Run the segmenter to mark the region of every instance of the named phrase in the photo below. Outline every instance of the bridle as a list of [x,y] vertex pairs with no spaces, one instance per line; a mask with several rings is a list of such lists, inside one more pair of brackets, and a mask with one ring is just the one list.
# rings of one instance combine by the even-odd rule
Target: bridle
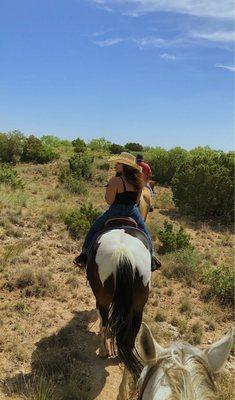
[[138,396],[137,400],[142,400],[143,395],[146,388],[149,382],[149,381],[154,374],[157,370],[159,368],[159,364],[158,362],[152,366],[147,372],[142,384],[139,390]]

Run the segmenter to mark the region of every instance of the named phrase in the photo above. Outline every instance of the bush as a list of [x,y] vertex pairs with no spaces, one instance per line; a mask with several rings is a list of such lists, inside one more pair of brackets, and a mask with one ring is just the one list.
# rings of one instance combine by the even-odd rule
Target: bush
[[93,158],[89,151],[84,153],[76,154],[69,159],[69,166],[62,166],[60,170],[59,177],[59,181],[63,184],[66,189],[73,193],[80,194],[85,194],[87,190],[86,184],[83,179],[89,179],[92,175],[92,168]]
[[169,151],[159,147],[152,149],[145,153],[145,159],[150,165],[152,170],[153,178],[161,184],[165,184],[170,185],[173,177],[175,173],[179,167],[184,161],[188,155],[187,151],[179,147],[174,148]]
[[153,179],[154,179],[161,184],[169,184],[168,177],[168,173],[169,159],[167,150],[163,149],[164,148],[157,147],[157,148],[149,150],[144,156],[144,160],[151,166]]
[[4,183],[4,184],[8,185],[14,189],[21,188],[25,187],[24,186],[23,182],[19,176],[18,176],[16,171],[15,171],[7,165],[5,164],[0,164],[0,183]]
[[38,297],[43,296],[54,293],[57,287],[53,283],[51,274],[46,272],[42,270],[37,270],[35,273],[30,267],[26,267],[19,271],[15,278],[15,281],[12,282],[11,287],[12,288],[24,289],[23,293],[27,296],[34,296]]
[[179,228],[178,232],[174,232],[173,229],[173,224],[166,220],[164,222],[164,229],[159,231],[158,233],[158,237],[162,243],[162,249],[161,249],[163,253],[170,252],[182,249],[187,247],[194,248],[190,244],[190,236],[186,234],[182,226]]
[[223,304],[228,304],[233,305],[234,299],[234,280],[235,276],[233,267],[223,264],[217,267],[211,267],[206,271],[204,275],[204,279],[205,283],[210,284],[207,293],[207,297],[210,298],[217,297],[219,301]]
[[56,149],[62,147],[69,147],[71,146],[71,142],[68,140],[60,139],[55,136],[51,135],[43,135],[41,138],[41,140],[42,144],[46,146],[51,148],[52,149]]
[[162,273],[168,278],[174,278],[185,281],[190,286],[194,284],[202,278],[203,271],[201,266],[202,258],[202,254],[188,247],[184,249],[169,253],[164,257],[164,261],[162,264]]
[[56,158],[56,154],[51,150],[51,148],[43,144],[43,142],[39,139],[32,135],[27,138],[27,139],[24,145],[24,147],[22,157],[22,161],[28,162],[41,163],[46,163],[51,161]]
[[76,154],[69,159],[69,164],[70,172],[75,176],[80,179],[82,178],[86,179],[90,179],[92,174],[91,170],[92,170],[93,157],[88,150],[87,152]]
[[132,152],[130,151],[137,152],[143,151],[143,147],[142,145],[138,143],[130,142],[131,143],[126,143],[125,146],[124,146],[127,151]]
[[86,151],[86,144],[82,139],[78,138],[74,140],[73,139],[72,143],[75,153],[82,153]]
[[108,171],[110,168],[110,164],[107,162],[100,164],[97,166],[100,170],[104,170]]
[[93,139],[88,143],[88,147],[92,150],[95,151],[97,150],[108,151],[111,144],[111,142],[106,140],[104,137],[100,137],[102,138]]
[[85,182],[81,179],[79,179],[75,176],[73,174],[69,173],[64,179],[63,184],[64,184],[64,188],[72,193],[78,194],[82,194],[82,195],[87,193],[87,186]]
[[16,130],[7,134],[1,133],[0,134],[0,161],[15,164],[20,161],[21,157],[23,153],[23,149],[26,138],[24,136],[20,131]]
[[93,222],[101,213],[100,211],[96,209],[90,204],[87,206],[83,203],[78,211],[78,209],[76,209],[67,214],[64,220],[65,224],[70,232],[70,233],[74,238],[78,238],[82,235],[87,232],[90,226]]
[[120,154],[124,149],[124,147],[120,145],[114,143],[112,144],[111,144],[109,148],[109,152],[112,154]]
[[172,181],[173,199],[175,203],[179,208],[181,212],[193,215],[198,218],[202,219],[211,218],[219,218],[228,221],[233,219],[234,195],[234,159],[231,153],[227,154],[207,149],[195,149],[185,161],[181,165],[178,169]]

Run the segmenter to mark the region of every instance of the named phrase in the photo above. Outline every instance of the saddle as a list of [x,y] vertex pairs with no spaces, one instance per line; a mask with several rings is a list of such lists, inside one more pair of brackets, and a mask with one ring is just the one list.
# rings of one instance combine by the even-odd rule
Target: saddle
[[128,226],[132,227],[137,228],[137,224],[135,220],[133,218],[129,217],[111,217],[113,218],[109,218],[105,223],[105,227],[116,226]]

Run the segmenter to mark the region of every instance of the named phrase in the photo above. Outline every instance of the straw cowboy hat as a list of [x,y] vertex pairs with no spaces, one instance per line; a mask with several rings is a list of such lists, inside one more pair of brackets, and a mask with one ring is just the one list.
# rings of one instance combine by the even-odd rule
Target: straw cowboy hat
[[122,152],[120,155],[114,156],[109,159],[110,162],[113,162],[123,164],[130,166],[135,169],[139,170],[141,173],[142,169],[136,162],[136,157],[131,154],[126,152]]

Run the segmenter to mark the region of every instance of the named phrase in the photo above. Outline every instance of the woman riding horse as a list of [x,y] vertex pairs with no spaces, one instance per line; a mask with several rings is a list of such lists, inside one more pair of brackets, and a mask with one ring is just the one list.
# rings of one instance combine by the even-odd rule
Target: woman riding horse
[[[106,190],[105,199],[110,208],[97,218],[90,228],[87,234],[80,255],[74,259],[75,265],[82,266],[86,265],[88,255],[91,249],[95,239],[104,226],[107,220],[113,217],[131,217],[136,221],[138,228],[144,232],[149,242],[150,248],[152,252],[152,243],[150,235],[141,216],[137,205],[138,205],[144,184],[141,172],[141,167],[137,165],[136,161],[134,156],[123,151],[120,155],[110,158],[110,161],[115,163],[115,169],[119,176],[112,177],[109,181]],[[152,253],[152,271],[159,267],[159,262]]]

